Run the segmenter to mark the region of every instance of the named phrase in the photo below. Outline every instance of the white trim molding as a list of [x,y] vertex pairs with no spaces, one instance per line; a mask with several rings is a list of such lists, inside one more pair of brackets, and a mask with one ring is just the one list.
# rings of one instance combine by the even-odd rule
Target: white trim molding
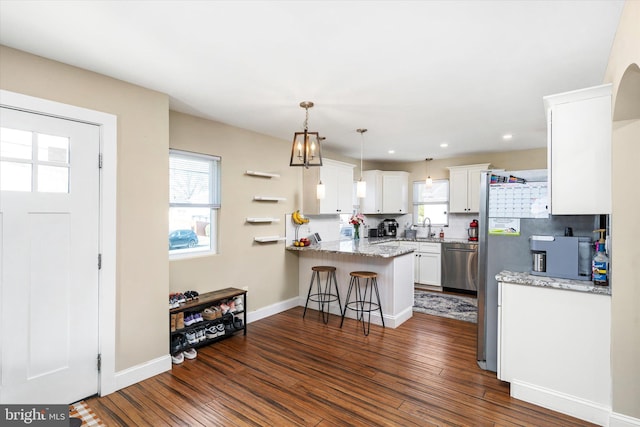
[[608,426],[611,427],[640,427],[640,419],[631,417],[621,414],[616,413],[612,413],[610,419]]
[[167,354],[158,358],[145,362],[118,372],[115,378],[115,385],[117,390],[130,386],[167,371],[171,370],[172,366],[171,356]]

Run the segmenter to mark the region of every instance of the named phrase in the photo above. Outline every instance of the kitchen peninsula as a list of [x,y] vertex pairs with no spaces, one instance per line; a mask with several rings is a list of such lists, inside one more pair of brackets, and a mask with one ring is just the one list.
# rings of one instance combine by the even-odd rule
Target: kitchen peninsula
[[[305,247],[288,246],[286,250],[298,252],[299,258],[299,298],[302,306],[305,302],[311,277],[311,267],[318,265],[330,265],[336,267],[336,275],[342,305],[346,296],[350,279],[349,273],[353,271],[372,271],[378,273],[378,284],[384,319],[386,327],[396,328],[411,317],[414,298],[414,258],[412,253],[414,249],[401,246],[397,241],[375,243],[369,243],[366,239],[323,242]],[[332,314],[341,315],[337,302],[332,302],[329,310]],[[372,313],[371,322],[378,325],[382,324],[380,317],[377,313]],[[310,303],[308,308],[317,310],[318,306],[314,303]],[[355,317],[355,313],[348,311],[347,317]]]

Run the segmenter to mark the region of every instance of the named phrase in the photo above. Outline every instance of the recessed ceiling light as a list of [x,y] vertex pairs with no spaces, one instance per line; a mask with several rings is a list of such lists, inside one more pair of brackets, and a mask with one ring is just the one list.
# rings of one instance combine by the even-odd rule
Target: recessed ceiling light
[[506,140],[507,141],[512,139],[513,137],[513,135],[511,134],[506,134],[504,135],[503,136],[503,140]]
[[445,148],[448,147],[448,143],[444,142],[446,143],[441,143],[440,146],[441,148]]
[[389,155],[390,154],[394,154],[395,152],[395,150],[388,150]]

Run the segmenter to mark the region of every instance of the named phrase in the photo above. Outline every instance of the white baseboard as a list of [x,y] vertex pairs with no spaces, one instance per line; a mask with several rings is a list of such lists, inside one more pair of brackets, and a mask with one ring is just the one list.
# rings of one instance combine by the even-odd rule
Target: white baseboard
[[631,417],[624,415],[616,413],[612,413],[610,419],[609,423],[609,427],[640,427],[640,419]]
[[512,397],[549,409],[553,410],[587,421],[603,426],[609,425],[609,419],[611,415],[611,407],[600,404],[577,397],[524,382],[513,380],[511,383],[511,389],[510,393]]
[[247,323],[249,323],[274,315],[292,308],[298,306],[298,297],[295,297],[288,300],[282,301],[260,309],[253,311],[247,313]]
[[[413,313],[412,307],[410,307],[393,316],[384,313],[384,318],[385,326],[394,329],[412,317]],[[371,312],[371,323],[382,327],[382,322],[379,313],[375,312]],[[330,313],[341,317],[342,315],[339,308],[336,303],[331,303],[329,309]],[[306,310],[312,310],[317,311],[318,304],[310,302]],[[351,310],[347,310],[346,317],[354,319],[356,318],[356,313]],[[304,307],[306,301],[306,297],[300,297],[297,305]]]
[[170,355],[166,355],[132,367],[116,373],[115,383],[116,385],[116,391],[172,369],[172,364]]

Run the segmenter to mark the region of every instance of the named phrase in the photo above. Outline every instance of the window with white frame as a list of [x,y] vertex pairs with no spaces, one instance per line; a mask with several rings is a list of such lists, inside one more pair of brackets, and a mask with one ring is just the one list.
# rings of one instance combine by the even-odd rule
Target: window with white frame
[[170,150],[169,158],[170,162],[169,175],[170,193],[169,216],[169,254],[174,257],[217,253],[217,216],[220,205],[220,157],[175,150]]
[[427,187],[425,181],[415,181],[413,184],[413,216],[414,224],[422,224],[426,218],[430,218],[432,226],[448,226],[449,194],[449,180],[434,180],[432,187]]

